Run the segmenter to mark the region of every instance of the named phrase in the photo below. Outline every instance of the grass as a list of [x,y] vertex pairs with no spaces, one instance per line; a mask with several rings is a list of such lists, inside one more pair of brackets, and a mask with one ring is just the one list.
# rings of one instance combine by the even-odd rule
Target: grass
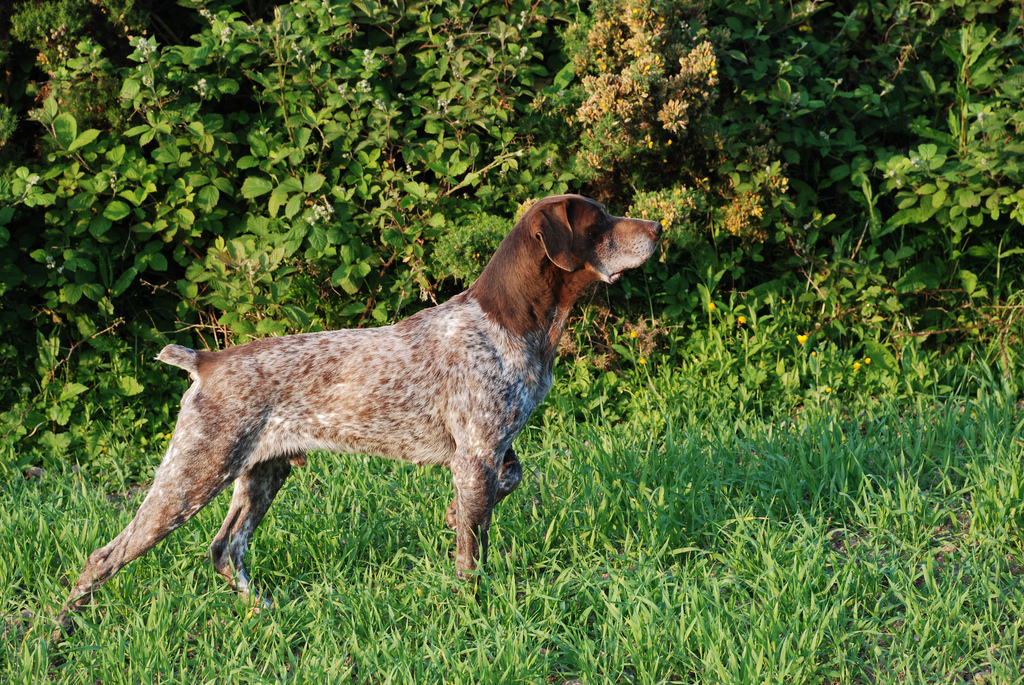
[[111,498],[124,484],[87,483],[71,472],[6,484],[0,491],[0,683],[396,682],[497,683],[1010,683],[1024,681],[1024,472],[1024,413],[994,392],[944,401],[922,400],[855,411],[830,403],[781,416],[731,410],[724,398],[695,398],[667,371],[658,377],[606,387],[592,382],[584,398],[572,379],[562,378],[548,405],[516,443],[527,474],[520,489],[499,507],[493,521],[489,573],[474,586],[454,579],[454,536],[441,523],[452,489],[446,472],[358,456],[315,455],[288,482],[250,545],[248,571],[279,603],[274,611],[253,614],[229,592],[203,556],[228,507],[227,494],[102,589],[70,641],[48,644],[49,623],[91,550],[105,543],[130,520],[142,493]]

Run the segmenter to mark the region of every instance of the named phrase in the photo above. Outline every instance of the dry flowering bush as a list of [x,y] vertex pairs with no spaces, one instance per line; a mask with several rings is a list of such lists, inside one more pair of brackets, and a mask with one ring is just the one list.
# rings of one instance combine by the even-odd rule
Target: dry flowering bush
[[726,119],[720,103],[719,56],[729,39],[729,28],[706,26],[701,4],[690,0],[627,0],[624,4],[601,0],[591,5],[590,16],[572,26],[565,39],[578,84],[561,111],[578,132],[573,170],[601,200],[631,204],[633,213],[662,221],[677,240],[709,230],[747,242],[766,240],[769,226],[782,220],[789,182],[768,128],[756,126],[741,140],[723,134]]
[[666,238],[678,244],[684,244],[702,234],[707,208],[704,193],[680,186],[638,193],[634,197],[628,215],[640,218],[660,221],[663,226]]
[[623,171],[639,156],[649,160],[666,159],[671,147],[708,113],[717,96],[717,63],[710,33],[702,25],[697,6],[686,2],[668,2],[660,0],[630,0],[623,5],[600,1],[592,6],[592,17],[570,29],[569,42],[574,72],[580,77],[582,102],[571,115],[571,121],[583,127],[578,164],[579,175],[588,180],[607,172]]

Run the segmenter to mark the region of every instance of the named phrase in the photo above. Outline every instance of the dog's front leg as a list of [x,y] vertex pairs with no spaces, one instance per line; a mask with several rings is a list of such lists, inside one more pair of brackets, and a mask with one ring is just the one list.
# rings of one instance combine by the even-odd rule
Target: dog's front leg
[[[522,470],[521,465],[511,446],[505,452],[504,461],[498,473],[497,480],[497,490],[494,503],[495,507],[518,487],[522,478]],[[447,508],[445,517],[446,525],[454,531],[457,527],[458,496],[457,493]]]
[[451,466],[458,504],[456,515],[456,538],[457,544],[456,567],[457,577],[468,578],[477,567],[477,559],[482,572],[486,564],[488,543],[488,531],[497,493],[497,472],[493,455],[482,456],[459,450],[452,462]]

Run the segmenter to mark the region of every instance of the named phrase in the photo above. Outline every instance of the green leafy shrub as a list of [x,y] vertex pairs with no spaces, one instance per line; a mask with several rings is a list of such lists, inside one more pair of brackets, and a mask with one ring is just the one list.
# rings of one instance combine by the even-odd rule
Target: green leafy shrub
[[487,262],[513,226],[513,222],[509,219],[487,214],[470,215],[460,224],[453,226],[437,239],[432,259],[436,262],[435,273],[442,274],[448,272],[458,280],[467,284],[471,283],[479,276]]
[[[772,126],[792,188],[791,220],[775,222],[773,251],[810,287],[803,297],[836,302],[835,311],[845,329],[885,326],[892,343],[932,336],[941,346],[963,342],[984,328],[1000,336],[1012,319],[1003,299],[1020,269],[1006,269],[1006,258],[1016,256],[1009,233],[1020,223],[1020,184],[1021,118],[1018,110],[1021,70],[1017,57],[1021,36],[1021,19],[1004,10],[1012,3],[938,3],[874,2],[847,8],[829,8],[809,2],[790,6],[722,3],[708,9],[708,21],[726,23],[731,32],[722,52],[722,73],[737,95],[730,99],[731,124],[722,131],[730,141],[747,138],[755,121]],[[999,283],[992,292],[978,288],[978,270]]]
[[[118,126],[91,128],[58,91],[34,115],[46,132],[47,159],[17,168],[0,186],[5,208],[0,213],[2,327],[32,373],[12,370],[13,386],[32,388],[24,399],[5,396],[4,426],[18,425],[26,407],[39,405],[40,379],[52,370],[34,348],[35,336],[16,332],[33,329],[64,352],[122,319],[122,331],[154,349],[169,336],[194,345],[193,334],[216,346],[263,335],[386,321],[430,298],[450,270],[429,258],[434,241],[448,226],[484,212],[510,214],[519,200],[564,191],[568,177],[555,174],[551,146],[533,140],[535,81],[548,75],[541,48],[556,7],[515,5],[513,13],[482,3],[454,5],[425,1],[400,6],[338,5],[302,0],[276,8],[271,19],[250,23],[230,9],[199,9],[203,27],[191,45],[160,46],[155,38],[132,37],[131,67],[123,70],[102,59],[102,49],[91,45],[68,64],[67,76],[76,84],[94,73],[119,80]],[[66,424],[43,421],[54,434],[73,435],[74,411]],[[110,347],[106,363],[115,368],[125,349]],[[84,391],[67,399],[84,405],[97,397]]]

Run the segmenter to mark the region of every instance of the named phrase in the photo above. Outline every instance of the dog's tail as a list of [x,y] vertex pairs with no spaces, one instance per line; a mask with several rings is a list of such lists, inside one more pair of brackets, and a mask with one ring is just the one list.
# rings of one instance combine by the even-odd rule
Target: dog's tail
[[169,344],[162,349],[155,359],[189,371],[192,380],[199,381],[199,356],[196,350],[175,344]]

